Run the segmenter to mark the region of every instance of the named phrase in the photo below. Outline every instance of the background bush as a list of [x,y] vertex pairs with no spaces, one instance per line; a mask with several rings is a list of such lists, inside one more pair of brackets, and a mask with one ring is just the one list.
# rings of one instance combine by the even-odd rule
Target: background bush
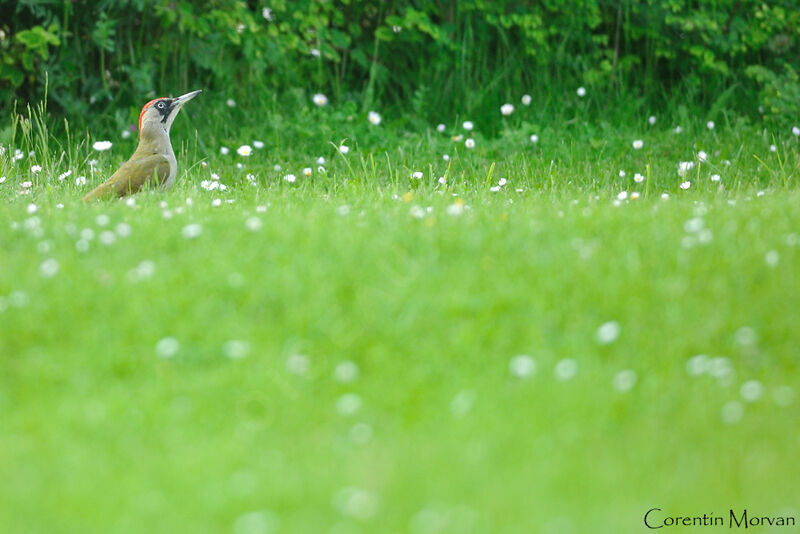
[[436,1],[272,0],[269,4],[231,0],[176,1],[170,0],[3,2],[0,30],[0,105],[7,109],[15,100],[32,101],[42,98],[47,75],[51,110],[77,121],[112,120],[116,125],[129,123],[144,98],[202,87],[223,99],[230,97],[243,102],[277,102],[288,94],[305,98],[312,92],[324,92],[336,101],[355,101],[359,108],[398,106],[425,122],[491,108],[492,120],[499,121],[496,105],[504,99],[514,102],[526,91],[541,105],[580,85],[609,98],[635,98],[654,106],[666,98],[712,106],[736,106],[754,113],[753,99],[757,94],[767,120],[788,124],[800,113],[800,13],[793,0],[766,2],[759,0],[663,0],[633,1],[587,0],[442,0]]

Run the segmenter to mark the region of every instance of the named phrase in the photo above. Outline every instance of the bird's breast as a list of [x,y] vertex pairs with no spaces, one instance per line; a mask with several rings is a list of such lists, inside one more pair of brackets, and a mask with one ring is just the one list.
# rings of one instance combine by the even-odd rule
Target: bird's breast
[[163,189],[170,189],[173,185],[175,181],[177,174],[177,162],[176,158],[172,152],[166,156],[169,162],[170,171],[168,177],[164,182],[162,186]]

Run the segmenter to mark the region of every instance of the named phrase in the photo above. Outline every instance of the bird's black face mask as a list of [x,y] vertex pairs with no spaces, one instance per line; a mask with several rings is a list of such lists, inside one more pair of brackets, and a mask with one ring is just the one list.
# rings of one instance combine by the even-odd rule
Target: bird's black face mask
[[175,99],[162,99],[157,102],[154,106],[157,111],[159,112],[162,117],[161,123],[166,123],[167,119],[174,108]]

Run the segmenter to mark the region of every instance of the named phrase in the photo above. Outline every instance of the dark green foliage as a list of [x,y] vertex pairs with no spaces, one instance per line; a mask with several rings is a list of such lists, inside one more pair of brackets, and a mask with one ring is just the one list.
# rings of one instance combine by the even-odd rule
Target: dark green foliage
[[523,91],[542,104],[562,90],[584,85],[601,98],[640,97],[654,103],[673,98],[711,105],[728,87],[737,86],[734,103],[750,108],[757,91],[768,118],[784,122],[786,114],[800,113],[798,71],[800,67],[800,12],[791,0],[764,3],[759,0],[656,0],[640,1],[580,0],[546,0],[534,3],[515,0],[456,0],[429,2],[326,0],[273,0],[268,3],[231,0],[174,1],[168,0],[5,2],[0,27],[0,105],[9,107],[14,99],[35,100],[42,97],[46,72],[49,78],[51,103],[73,120],[92,122],[103,111],[123,105],[131,108],[111,120],[116,126],[129,120],[144,97],[204,87],[207,97],[268,100],[295,88],[329,94],[335,101],[356,100],[363,111],[371,106],[403,106],[417,116],[408,120],[436,121],[443,115],[493,113],[487,121],[500,122],[495,109],[505,98],[516,102]]

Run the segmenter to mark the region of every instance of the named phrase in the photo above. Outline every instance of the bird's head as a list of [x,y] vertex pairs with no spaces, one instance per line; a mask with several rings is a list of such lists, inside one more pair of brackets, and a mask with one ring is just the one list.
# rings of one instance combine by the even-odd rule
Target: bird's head
[[184,104],[201,92],[201,90],[197,90],[175,98],[163,97],[154,99],[145,104],[141,111],[139,119],[139,133],[140,138],[144,132],[157,134],[164,133],[168,134],[175,118]]

